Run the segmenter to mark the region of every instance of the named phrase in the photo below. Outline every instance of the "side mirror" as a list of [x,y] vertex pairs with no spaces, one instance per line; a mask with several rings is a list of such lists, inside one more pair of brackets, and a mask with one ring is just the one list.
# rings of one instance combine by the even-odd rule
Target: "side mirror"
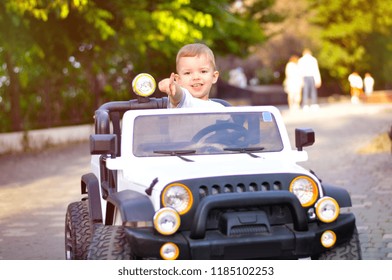
[[295,144],[298,151],[302,151],[304,146],[310,146],[314,144],[315,140],[315,134],[313,130],[308,128],[309,129],[301,128],[302,129],[297,128],[296,130],[295,128]]
[[117,136],[114,134],[92,134],[94,135],[90,135],[90,152],[92,155],[95,154],[110,154],[114,158],[117,154]]

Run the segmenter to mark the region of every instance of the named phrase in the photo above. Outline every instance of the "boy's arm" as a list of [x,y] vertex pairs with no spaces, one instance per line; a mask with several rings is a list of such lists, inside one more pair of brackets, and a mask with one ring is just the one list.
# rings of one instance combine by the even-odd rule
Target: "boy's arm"
[[173,72],[170,77],[170,78],[163,79],[163,80],[159,82],[158,86],[160,91],[166,93],[168,96],[171,104],[175,107],[181,102],[183,96],[183,92],[181,88],[177,83],[174,78],[175,78],[175,74]]

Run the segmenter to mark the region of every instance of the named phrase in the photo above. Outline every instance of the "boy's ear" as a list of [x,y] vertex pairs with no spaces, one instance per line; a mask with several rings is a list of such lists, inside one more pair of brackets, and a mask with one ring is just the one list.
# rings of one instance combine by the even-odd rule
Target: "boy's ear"
[[213,81],[212,81],[214,85],[216,83],[219,77],[219,71],[214,71],[213,76]]
[[176,83],[177,82],[178,83],[180,79],[180,76],[179,75],[175,73],[174,78]]

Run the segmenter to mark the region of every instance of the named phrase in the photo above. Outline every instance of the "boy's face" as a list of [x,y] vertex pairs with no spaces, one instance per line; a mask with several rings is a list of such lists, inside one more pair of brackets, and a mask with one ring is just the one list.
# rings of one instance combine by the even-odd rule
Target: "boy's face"
[[214,70],[214,68],[208,56],[204,54],[203,55],[192,57],[182,57],[178,59],[177,69],[176,80],[179,85],[187,89],[191,93],[193,97],[205,100],[208,100],[210,92],[212,85],[216,83],[220,72]]

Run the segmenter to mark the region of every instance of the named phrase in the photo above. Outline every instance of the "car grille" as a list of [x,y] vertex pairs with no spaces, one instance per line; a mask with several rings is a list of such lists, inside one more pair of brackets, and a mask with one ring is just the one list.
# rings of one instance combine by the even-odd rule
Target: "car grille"
[[[185,180],[181,182],[188,186],[192,190],[194,197],[194,210],[184,216],[182,222],[183,228],[190,228],[197,205],[207,196],[218,195],[228,193],[284,191],[288,191],[290,183],[294,177],[298,176],[298,174],[278,174],[265,174],[232,176],[201,178]],[[248,208],[244,207],[237,208],[214,209],[209,213],[206,228],[212,230],[221,228],[219,225],[222,220],[222,217],[228,213],[237,212],[262,211],[266,214],[271,225],[276,224],[281,224],[292,223],[292,217],[289,208],[285,205],[261,206]],[[224,234],[231,235],[244,235],[265,233],[267,230],[264,225],[257,224],[253,225],[241,225],[230,228],[230,232],[224,232]]]
[[252,182],[248,184],[240,183],[235,185],[231,184],[220,185],[216,184],[208,186],[204,185],[199,186],[199,198],[202,199],[209,195],[214,195],[222,193],[229,193],[238,192],[236,193],[248,192],[265,191],[276,190],[274,191],[282,190],[282,181],[275,181],[273,182],[263,182],[259,184],[256,182]]
[[231,228],[230,235],[249,235],[253,234],[264,233],[268,232],[268,230],[267,226],[263,225],[247,225],[245,226],[235,226]]

